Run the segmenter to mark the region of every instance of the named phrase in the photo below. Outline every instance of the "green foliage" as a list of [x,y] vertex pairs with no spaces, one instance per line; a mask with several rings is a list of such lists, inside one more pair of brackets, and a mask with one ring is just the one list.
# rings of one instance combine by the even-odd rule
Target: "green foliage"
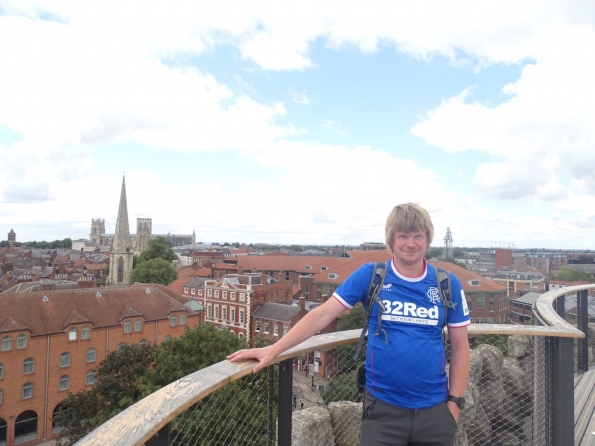
[[[57,240],[50,242],[44,241],[36,242],[38,241],[23,242],[16,242],[14,246],[20,247],[24,247],[44,249],[68,248],[72,248],[72,241],[70,238],[66,238],[62,240]],[[0,247],[8,247],[8,240],[4,240],[0,242]]]
[[[353,361],[353,356],[357,348],[357,344],[350,344],[346,345],[340,346],[336,348],[340,373],[347,373],[359,367],[363,362],[365,358],[365,343],[362,347],[362,354],[358,361]],[[363,307],[361,303],[357,303],[352,309],[349,314],[342,316],[337,325],[336,331],[342,331],[354,329],[362,329],[365,322],[365,315]]]
[[149,240],[147,249],[140,254],[139,263],[153,259],[160,258],[166,260],[170,262],[177,259],[176,255],[173,251],[170,244],[162,237],[156,237],[156,238]]
[[357,384],[357,378],[358,370],[356,369],[346,373],[340,374],[332,378],[326,386],[322,396],[324,403],[328,405],[329,403],[337,401],[342,401],[363,402],[363,394],[358,391]]
[[505,357],[508,356],[508,335],[483,335],[475,337],[470,337],[470,345],[472,349],[482,344],[486,344],[490,345],[495,346],[502,352]]
[[147,395],[164,386],[195,371],[224,360],[227,355],[240,349],[248,347],[246,341],[225,330],[219,330],[212,325],[200,324],[192,329],[186,329],[183,335],[179,338],[172,338],[162,343],[155,353],[155,368],[141,380],[144,395]]
[[453,253],[453,257],[456,258],[460,258],[464,256],[464,252],[459,248],[454,248]]
[[57,442],[57,446],[69,446],[106,421],[135,402],[141,399],[142,395],[137,383],[154,365],[155,346],[146,345],[126,344],[115,351],[109,352],[105,359],[100,363],[96,373],[96,379],[93,388],[88,391],[80,391],[75,394],[69,393],[67,397],[62,403],[63,411],[58,412],[56,416],[52,419],[52,423],[63,428]]
[[442,253],[442,248],[432,247],[430,247],[425,256],[426,259],[430,260],[433,258],[439,257]]
[[164,285],[167,285],[177,279],[177,272],[170,262],[161,258],[156,258],[145,261],[141,261],[136,268],[134,268],[130,276],[129,284],[132,284],[136,282],[145,283],[156,283]]
[[577,281],[583,281],[593,283],[594,279],[592,275],[581,273],[567,266],[563,266],[553,277],[554,279],[559,280],[570,282]]
[[337,325],[336,331],[342,331],[360,328],[363,328],[365,321],[365,315],[363,307],[361,303],[357,303],[352,309],[349,314],[342,316]]

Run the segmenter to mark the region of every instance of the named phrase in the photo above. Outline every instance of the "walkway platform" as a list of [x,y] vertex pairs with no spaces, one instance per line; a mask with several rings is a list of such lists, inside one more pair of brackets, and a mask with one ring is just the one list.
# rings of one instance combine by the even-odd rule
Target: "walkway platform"
[[575,443],[576,446],[595,446],[595,369],[579,374],[574,380],[574,395]]

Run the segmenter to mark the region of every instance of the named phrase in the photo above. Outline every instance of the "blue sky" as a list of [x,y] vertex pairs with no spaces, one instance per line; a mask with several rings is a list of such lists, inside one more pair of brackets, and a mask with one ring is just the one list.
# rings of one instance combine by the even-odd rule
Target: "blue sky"
[[173,1],[165,10],[159,2],[144,3],[44,1],[0,1],[0,234],[14,228],[18,241],[87,237],[91,218],[105,218],[108,231],[114,228],[122,173],[126,174],[130,220],[152,216],[154,232],[188,233],[195,230],[200,241],[349,244],[383,240],[384,220],[393,205],[412,200],[429,209],[437,231],[434,245],[440,245],[449,226],[456,246],[500,246],[595,249],[595,141],[594,88],[595,11],[590,1],[493,4],[489,2],[374,2],[349,8],[340,2],[253,2],[249,3]]

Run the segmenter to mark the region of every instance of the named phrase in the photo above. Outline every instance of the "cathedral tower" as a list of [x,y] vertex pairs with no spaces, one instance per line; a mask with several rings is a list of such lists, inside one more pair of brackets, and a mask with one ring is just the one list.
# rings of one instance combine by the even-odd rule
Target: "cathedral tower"
[[16,240],[16,234],[12,228],[8,234],[8,246],[12,248],[13,247],[15,246]]
[[137,218],[136,248],[136,251],[139,253],[147,249],[149,240],[151,239],[152,229],[152,218]]
[[105,227],[105,219],[92,219],[91,232],[89,236],[89,240],[97,245],[102,245],[101,239],[101,235],[106,234]]
[[124,285],[128,284],[133,265],[133,250],[129,227],[126,193],[125,184],[125,178],[123,178],[120,200],[113,242],[110,253],[109,285]]

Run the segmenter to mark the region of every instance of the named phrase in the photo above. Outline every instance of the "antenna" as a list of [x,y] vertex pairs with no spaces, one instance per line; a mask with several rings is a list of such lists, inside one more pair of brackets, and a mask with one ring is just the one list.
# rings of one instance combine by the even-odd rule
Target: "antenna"
[[452,242],[453,240],[451,231],[449,227],[447,227],[447,231],[445,236],[444,239],[444,243],[443,258],[446,260],[451,260],[453,257],[453,253]]

